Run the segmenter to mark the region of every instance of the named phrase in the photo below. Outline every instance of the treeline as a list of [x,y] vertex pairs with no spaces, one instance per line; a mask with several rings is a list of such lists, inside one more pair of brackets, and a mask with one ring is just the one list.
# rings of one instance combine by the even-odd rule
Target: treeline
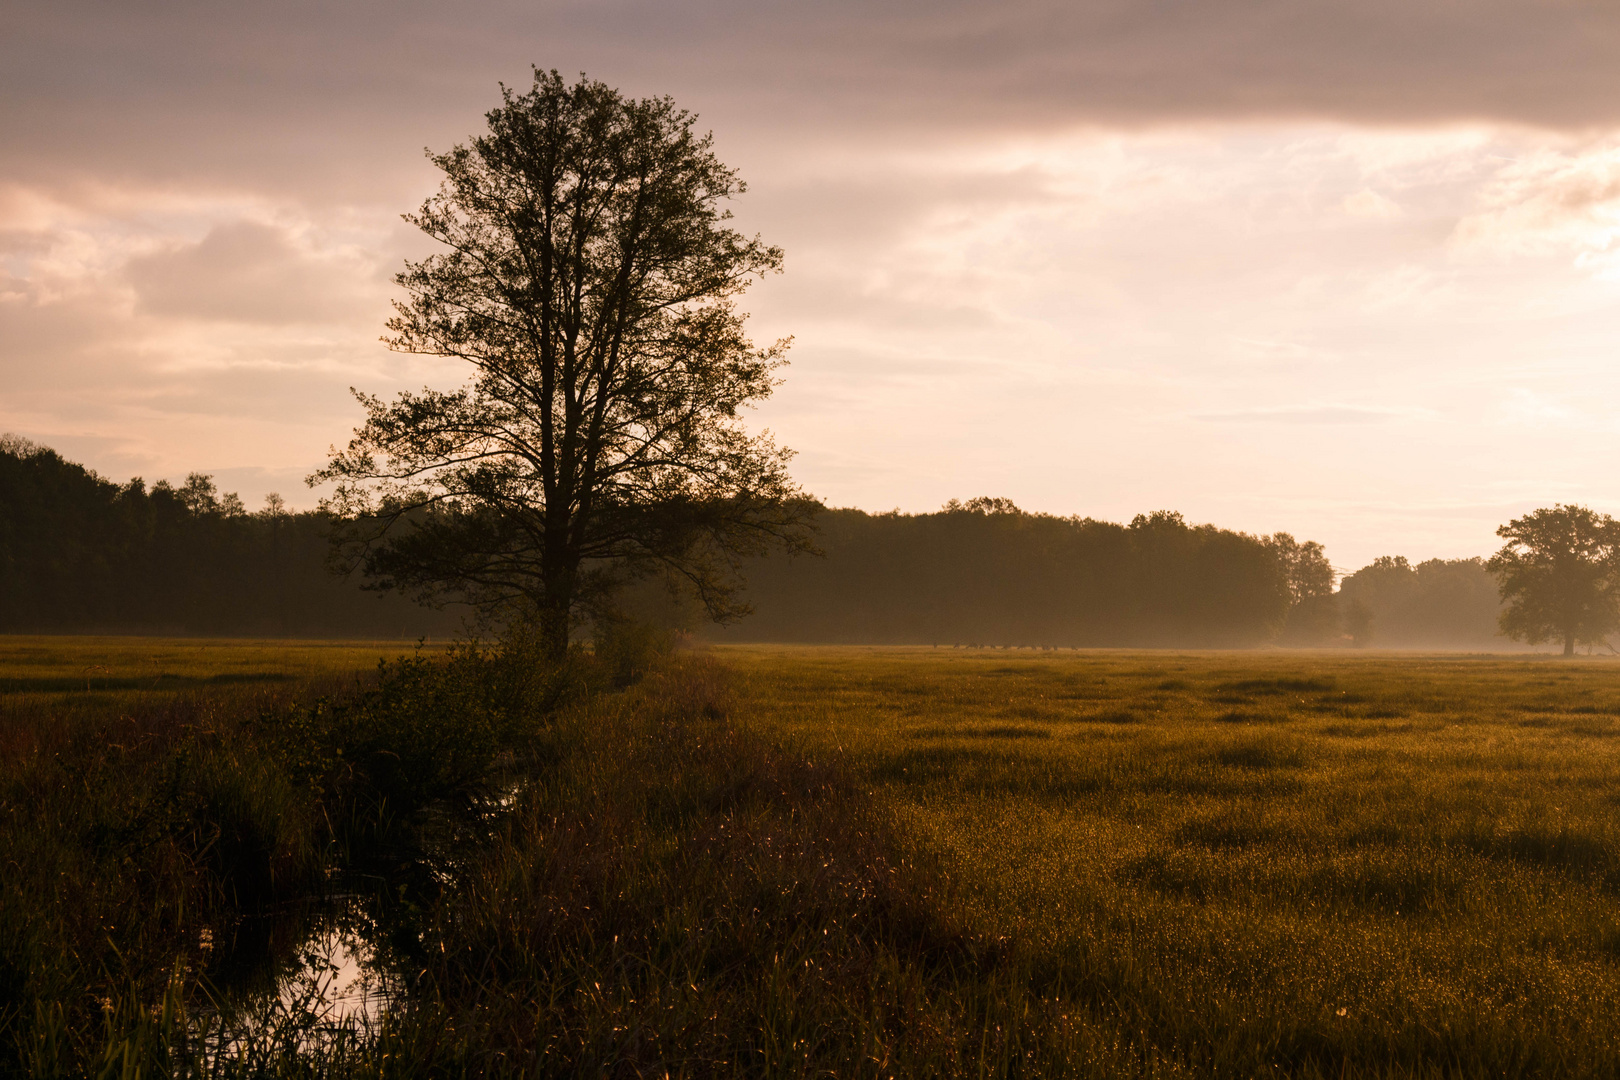
[[1337,596],[1337,612],[1342,631],[1354,644],[1396,648],[1409,647],[1499,649],[1516,647],[1500,634],[1498,620],[1503,607],[1498,584],[1483,559],[1429,560],[1413,565],[1404,557],[1385,557],[1343,578]]
[[[1481,559],[1410,563],[1385,557],[1345,578],[1338,590],[1322,546],[1283,534],[1265,537],[1191,523],[1168,511],[1139,516],[1128,524],[1027,513],[1006,500],[982,498],[917,515],[828,509],[817,516],[819,556],[759,558],[742,567],[755,614],[727,628],[697,629],[713,640],[893,644],[1238,647],[1261,645],[1500,648],[1497,586]],[[0,440],[0,632],[85,632],[328,637],[434,637],[457,633],[464,619],[460,609],[432,610],[398,595],[364,591],[356,577],[333,574],[329,561],[330,516],[316,512],[290,513],[275,502],[252,514],[204,475],[193,473],[183,485],[111,482],[49,450],[11,437]]]
[[1140,515],[1128,524],[1027,513],[1002,499],[976,499],[927,514],[869,514],[856,510],[830,510],[817,517],[822,558],[767,558],[745,567],[753,616],[709,635],[727,641],[1095,647],[1100,646],[1238,647],[1260,645],[1500,648],[1497,589],[1482,560],[1429,561],[1413,567],[1403,558],[1385,558],[1347,577],[1338,592],[1322,546],[1283,534],[1266,537],[1188,523],[1177,513]]
[[977,499],[928,514],[869,514],[856,510],[829,510],[818,516],[820,558],[766,558],[745,567],[753,616],[713,635],[722,640],[1056,646],[1184,646],[1239,647],[1274,641],[1313,643],[1332,636],[1332,571],[1320,546],[1282,534],[1264,538],[1185,521],[1176,513],[1140,515],[1128,525],[1023,512],[1005,499]]
[[221,495],[209,477],[193,473],[182,487],[133,479],[121,486],[24,440],[8,437],[0,441],[0,632],[90,632],[207,635],[406,638],[453,633],[461,623],[458,615],[422,607],[402,597],[363,591],[356,580],[333,574],[328,567],[328,517],[317,512],[289,513],[274,501],[260,512],[248,513],[234,494]]

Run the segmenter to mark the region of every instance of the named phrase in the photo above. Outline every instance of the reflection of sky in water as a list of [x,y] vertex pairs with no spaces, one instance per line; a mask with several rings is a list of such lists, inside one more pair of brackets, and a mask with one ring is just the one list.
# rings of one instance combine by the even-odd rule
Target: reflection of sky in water
[[361,937],[347,929],[329,927],[317,932],[300,950],[298,965],[280,987],[280,1006],[287,1016],[304,1016],[318,1026],[365,1025],[376,1019],[386,1005],[388,994],[387,980],[376,970],[374,952]]
[[302,1052],[339,1045],[357,1036],[362,1037],[378,1023],[398,991],[372,948],[354,924],[342,919],[320,921],[289,958],[284,974],[277,980],[275,995],[264,994],[233,1002],[223,1010],[198,1017],[205,1056],[215,1062],[230,1060],[239,1070],[270,1066],[290,1046]]
[[[289,1047],[302,1051],[360,1045],[373,1035],[389,1010],[401,1002],[406,991],[398,957],[391,945],[406,928],[392,922],[401,913],[389,904],[386,893],[368,892],[331,894],[306,906],[292,905],[260,925],[267,933],[261,943],[269,968],[257,967],[263,977],[221,981],[212,1008],[195,1015],[194,1033],[205,1042],[204,1055],[214,1061],[231,1059],[234,1070],[275,1069]],[[516,806],[522,785],[511,779],[497,784],[482,801],[480,823],[441,821],[444,831],[435,834],[435,855],[425,855],[420,868],[441,887],[454,887],[455,852],[466,850],[464,841],[484,834],[488,821]],[[215,949],[212,934],[199,943],[205,953]]]

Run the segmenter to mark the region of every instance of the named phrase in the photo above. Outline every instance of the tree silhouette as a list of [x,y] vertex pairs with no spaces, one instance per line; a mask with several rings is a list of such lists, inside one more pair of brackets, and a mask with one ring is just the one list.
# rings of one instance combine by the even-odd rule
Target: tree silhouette
[[459,390],[401,394],[391,405],[357,392],[368,416],[352,442],[310,481],[338,481],[326,508],[370,524],[346,539],[380,587],[402,587],[428,597],[454,593],[490,612],[536,619],[550,653],[566,650],[573,620],[610,611],[613,594],[624,582],[660,568],[692,585],[711,616],[722,621],[747,609],[735,601],[737,559],[777,543],[803,548],[803,499],[785,471],[790,452],[742,429],[738,409],[769,395],[787,343],[760,350],[750,343],[734,300],[755,277],[780,270],[782,252],[728,228],[722,203],[745,188],[668,98],[632,100],[584,76],[574,85],[536,69],[532,90],[519,96],[503,86],[503,105],[487,114],[489,132],[430,160],[445,174],[440,190],[409,220],[448,250],[411,264],[395,279],[407,292],[384,340],[397,351],[457,358],[472,366],[469,382]]
[[1501,628],[1508,636],[1534,644],[1562,640],[1564,657],[1573,656],[1576,644],[1599,644],[1620,625],[1620,591],[1616,581],[1617,559],[1620,555],[1620,524],[1583,506],[1559,504],[1513,520],[1496,531],[1508,542],[1487,564],[1497,577],[1506,606],[1500,617]]
[[1283,633],[1284,640],[1292,644],[1320,644],[1334,637],[1339,630],[1339,616],[1333,591],[1335,575],[1322,545],[1314,541],[1297,541],[1291,534],[1280,532],[1266,539],[1266,544],[1277,560],[1290,597],[1290,605]]
[[1426,560],[1414,565],[1402,556],[1381,556],[1343,579],[1338,594],[1346,630],[1358,645],[1376,640],[1379,644],[1400,647],[1421,646],[1490,647],[1498,636],[1501,605],[1498,584],[1481,558]]
[[0,433],[0,632],[218,634],[238,636],[413,637],[454,633],[460,621],[450,614],[425,610],[398,596],[370,595],[328,570],[330,520],[323,513],[290,511],[272,496],[263,512],[248,514],[235,493],[220,493],[212,477],[194,472],[178,488],[161,480],[149,486],[138,477],[120,485],[28,441]]

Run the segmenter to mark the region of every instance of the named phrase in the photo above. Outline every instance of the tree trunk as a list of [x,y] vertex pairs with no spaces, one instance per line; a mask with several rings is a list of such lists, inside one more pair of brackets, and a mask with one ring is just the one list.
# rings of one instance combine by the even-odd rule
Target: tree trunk
[[538,614],[541,643],[547,659],[554,663],[562,663],[566,658],[569,645],[571,616],[573,608],[574,570],[578,563],[566,546],[567,515],[552,512],[552,506],[548,505],[542,557],[542,592]]
[[1563,657],[1569,658],[1575,656],[1575,637],[1572,632],[1566,633],[1564,642]]
[[549,601],[540,613],[540,630],[542,647],[548,660],[559,663],[566,659],[569,643],[570,605],[566,602]]

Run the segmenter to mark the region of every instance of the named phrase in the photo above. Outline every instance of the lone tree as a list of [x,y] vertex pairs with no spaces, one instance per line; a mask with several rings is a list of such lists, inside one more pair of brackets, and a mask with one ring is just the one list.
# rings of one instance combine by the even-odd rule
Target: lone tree
[[1533,644],[1562,640],[1564,657],[1573,656],[1577,644],[1598,644],[1620,626],[1620,522],[1582,506],[1559,504],[1550,509],[1542,508],[1498,528],[1497,534],[1509,541],[1486,565],[1497,578],[1506,607],[1500,615],[1500,628],[1510,637]]
[[397,351],[463,359],[472,369],[460,390],[402,393],[392,404],[354,390],[368,417],[350,442],[309,483],[337,482],[324,507],[359,524],[343,540],[377,588],[402,588],[426,599],[456,596],[499,618],[533,620],[550,655],[564,653],[577,620],[610,612],[614,592],[628,581],[660,570],[690,584],[713,618],[724,620],[747,611],[736,599],[738,559],[777,544],[804,548],[807,501],[786,472],[791,452],[743,429],[738,410],[770,394],[787,342],[756,349],[734,302],[754,278],[781,270],[782,251],[731,229],[723,202],[746,188],[694,129],[696,118],[664,98],[632,100],[584,76],[574,85],[536,69],[532,90],[520,95],[503,86],[503,104],[487,114],[488,132],[431,159],[444,175],[440,188],[408,221],[445,247],[395,276],[406,292],[383,340]]

